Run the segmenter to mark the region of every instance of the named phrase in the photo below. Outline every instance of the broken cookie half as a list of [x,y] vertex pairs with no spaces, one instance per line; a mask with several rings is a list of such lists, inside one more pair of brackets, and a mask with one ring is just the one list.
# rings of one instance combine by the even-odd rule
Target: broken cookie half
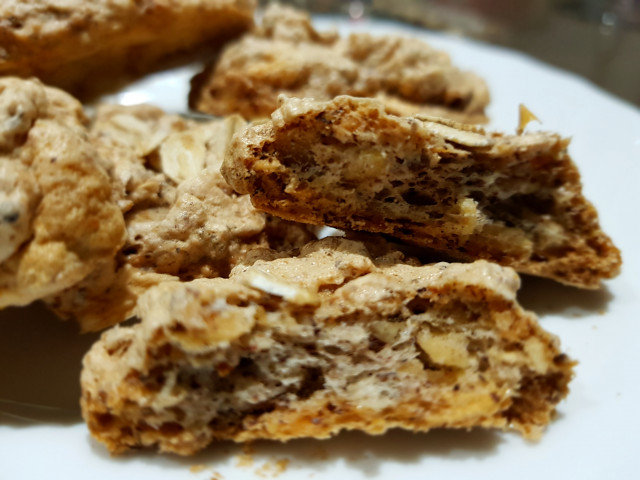
[[513,270],[483,261],[467,264],[407,265],[397,254],[373,258],[362,243],[332,237],[306,245],[297,257],[255,262],[251,267],[236,267],[229,279],[201,279],[186,283],[166,282],[148,291],[138,303],[139,324],[108,330],[86,355],[81,377],[83,414],[93,435],[115,453],[144,446],[184,455],[193,454],[215,440],[289,439],[301,437],[326,438],[347,428],[377,434],[396,427],[419,431],[442,427],[459,428],[481,427],[517,430],[527,437],[537,438],[552,417],[556,405],[567,393],[573,364],[559,349],[557,339],[540,328],[534,315],[521,309],[514,296],[520,281]]
[[222,170],[227,181],[240,193],[249,193],[256,208],[287,219],[348,229],[386,233],[414,244],[440,251],[464,260],[485,259],[512,267],[521,272],[552,278],[563,283],[585,288],[598,288],[601,280],[617,276],[621,263],[620,252],[600,227],[596,210],[583,196],[578,170],[567,152],[568,140],[551,133],[527,133],[516,135],[489,133],[480,128],[426,116],[401,117],[388,114],[383,105],[375,100],[342,96],[326,102],[294,98],[284,99],[269,121],[256,123],[237,135],[231,145]]

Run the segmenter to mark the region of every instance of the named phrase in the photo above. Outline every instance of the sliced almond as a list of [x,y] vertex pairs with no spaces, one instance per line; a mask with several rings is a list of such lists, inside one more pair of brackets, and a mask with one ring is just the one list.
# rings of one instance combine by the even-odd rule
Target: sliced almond
[[224,159],[225,152],[234,134],[245,127],[246,123],[239,115],[233,115],[226,118],[223,122],[218,121],[203,125],[200,127],[208,139],[206,146],[206,155],[205,162],[206,168],[212,169],[218,171]]
[[457,144],[469,147],[488,147],[493,143],[490,138],[481,134],[470,131],[457,129],[447,125],[430,121],[421,121],[421,127],[428,132],[441,136],[446,140]]
[[304,288],[299,287],[290,283],[285,282],[266,272],[252,270],[242,277],[243,282],[247,285],[251,287],[282,298],[293,303],[300,304],[315,304],[319,301],[316,293]]
[[464,368],[469,365],[470,359],[467,349],[467,339],[463,334],[459,333],[435,334],[427,330],[422,330],[417,337],[417,343],[429,357],[431,361],[437,364],[442,365],[460,368]]
[[481,126],[470,124],[463,123],[450,119],[442,117],[435,116],[422,113],[418,113],[412,116],[418,120],[425,121],[435,123],[451,127],[457,130],[461,130],[465,131],[474,132],[482,135],[486,134],[485,130]]
[[206,139],[201,129],[194,129],[188,131],[170,134],[161,145],[159,151],[160,165],[161,169],[166,175],[177,183],[194,177],[200,173],[204,168],[205,164],[205,157],[207,152],[205,143]]
[[517,130],[517,134],[522,134],[529,123],[533,121],[540,121],[537,116],[530,111],[524,104],[519,104],[519,124]]

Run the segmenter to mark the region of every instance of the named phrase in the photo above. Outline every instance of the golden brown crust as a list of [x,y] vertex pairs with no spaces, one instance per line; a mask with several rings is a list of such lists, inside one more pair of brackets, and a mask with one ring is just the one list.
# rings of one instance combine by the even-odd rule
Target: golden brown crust
[[136,1],[102,0],[82,1],[37,0],[26,2],[19,0],[4,0],[0,8],[0,75],[37,76],[48,83],[76,91],[81,87],[91,89],[99,82],[123,73],[138,74],[149,70],[170,54],[193,50],[204,43],[227,38],[243,31],[251,26],[253,21],[254,0],[170,0]]
[[520,281],[514,271],[483,261],[467,264],[438,264],[424,267],[406,265],[401,254],[395,263],[371,255],[363,243],[332,237],[306,245],[297,256],[237,267],[229,279],[202,279],[187,283],[167,282],[147,292],[137,305],[141,323],[128,327],[117,327],[105,333],[85,357],[81,379],[83,415],[93,435],[114,453],[145,446],[185,455],[193,454],[215,440],[289,439],[303,437],[325,438],[347,428],[379,434],[395,426],[421,432],[440,427],[467,428],[475,426],[517,430],[528,437],[537,437],[550,420],[556,404],[566,395],[573,363],[559,351],[557,339],[540,328],[533,314],[523,311],[514,298]]
[[0,308],[12,305],[23,305],[61,291],[81,281],[98,265],[112,258],[124,242],[124,221],[112,191],[104,160],[88,140],[81,106],[76,100],[60,91],[44,86],[37,80],[22,80],[8,77],[0,79],[0,171],[4,172],[0,184],[0,194],[3,198],[3,215],[0,221],[0,246]]
[[325,103],[304,99],[286,99],[269,121],[250,126],[234,139],[222,170],[226,179],[238,192],[251,194],[253,204],[259,209],[286,219],[341,228],[386,233],[414,244],[435,249],[464,260],[483,258],[516,268],[520,272],[543,276],[583,288],[598,288],[601,280],[617,276],[621,264],[620,253],[599,226],[596,209],[582,196],[579,173],[567,152],[568,141],[554,134],[536,133],[517,135],[490,134],[479,128],[422,116],[400,117],[387,114],[377,101],[344,96]]
[[194,79],[190,96],[191,106],[200,111],[217,115],[240,114],[249,119],[266,117],[276,108],[279,94],[328,100],[337,95],[345,94],[362,97],[377,97],[384,102],[389,112],[405,115],[421,112],[473,123],[485,123],[484,110],[490,98],[485,83],[475,75],[452,66],[447,54],[432,48],[419,40],[393,36],[376,37],[360,32],[342,39],[334,32],[319,32],[313,29],[308,14],[290,8],[276,5],[267,9],[260,27],[227,48],[214,65]]

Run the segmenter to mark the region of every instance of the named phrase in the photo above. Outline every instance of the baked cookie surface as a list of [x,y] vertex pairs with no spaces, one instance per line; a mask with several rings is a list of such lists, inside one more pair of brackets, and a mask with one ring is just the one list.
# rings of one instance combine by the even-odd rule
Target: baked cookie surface
[[307,13],[276,5],[266,9],[261,26],[226,48],[211,69],[194,80],[190,100],[192,108],[215,115],[238,113],[249,119],[266,117],[277,108],[277,99],[280,94],[326,100],[342,94],[364,97],[377,97],[384,101],[389,112],[401,114],[427,113],[473,123],[486,121],[484,110],[489,101],[488,89],[483,80],[469,72],[464,72],[453,66],[447,54],[434,49],[420,40],[396,36],[377,37],[364,33],[355,33],[343,38],[334,32],[319,32],[314,29]]
[[250,193],[254,207],[287,219],[348,229],[386,233],[414,244],[434,249],[465,260],[482,258],[512,267],[521,272],[542,276],[582,288],[598,288],[601,280],[617,276],[621,263],[620,253],[600,227],[596,210],[583,196],[578,170],[567,152],[568,140],[552,133],[529,133],[518,135],[489,134],[480,128],[426,116],[400,117],[386,113],[383,105],[375,100],[343,96],[327,102],[293,98],[286,99],[269,121],[253,124],[234,138],[222,169],[225,178],[239,193]]
[[60,317],[77,319],[84,330],[98,330],[122,321],[132,316],[138,296],[155,284],[170,280],[219,277],[227,276],[233,267],[241,262],[275,255],[315,238],[305,226],[273,218],[255,209],[248,196],[235,193],[222,178],[219,169],[227,144],[234,132],[245,123],[237,117],[200,123],[167,113],[155,107],[143,105],[131,107],[104,105],[99,107],[88,136],[103,157],[108,160],[113,192],[123,213],[126,224],[126,241],[119,251],[96,268],[82,283],[48,299],[47,303]]
[[560,352],[556,338],[540,329],[533,314],[523,311],[514,298],[520,281],[513,270],[483,261],[467,264],[406,265],[401,256],[372,257],[362,243],[336,238],[329,238],[305,245],[298,256],[237,267],[229,279],[201,279],[186,283],[168,282],[148,291],[139,302],[140,323],[130,327],[118,326],[106,332],[85,357],[81,379],[83,415],[93,435],[115,453],[142,446],[185,455],[192,454],[216,440],[290,439],[301,437],[325,438],[347,428],[378,434],[395,427],[419,431],[442,427],[459,428],[482,427],[518,430],[527,437],[537,437],[550,420],[555,405],[566,395],[573,362]]
[[157,62],[170,54],[190,51],[204,43],[236,35],[251,26],[253,22],[254,0],[165,0],[143,1],[103,0],[4,0],[0,5],[0,43],[2,50],[0,57],[0,75],[37,76],[47,83],[57,85],[69,90],[89,89],[104,76],[113,77],[115,73],[142,73],[154,67]]
[[87,122],[79,102],[62,91],[45,86],[38,81],[6,77],[0,79],[0,307],[22,306],[77,284],[105,260],[112,258],[124,242],[125,228],[123,217],[111,188],[106,162],[88,139],[86,128]]

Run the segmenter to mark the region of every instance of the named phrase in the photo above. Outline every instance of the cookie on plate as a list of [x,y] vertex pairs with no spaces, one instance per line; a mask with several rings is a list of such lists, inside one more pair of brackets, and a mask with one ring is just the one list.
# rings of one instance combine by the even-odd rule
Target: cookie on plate
[[98,83],[110,84],[116,74],[139,74],[149,70],[170,54],[190,52],[201,45],[237,35],[252,25],[255,0],[155,0],[151,1],[81,0],[36,0],[32,1],[14,0],[3,0],[0,6],[0,75],[37,76],[47,83],[63,87],[69,90],[95,90]]
[[169,280],[227,276],[236,264],[261,258],[270,258],[316,237],[304,226],[271,217],[253,208],[248,196],[235,193],[218,172],[225,148],[233,133],[245,124],[238,116],[202,123],[167,114],[158,108],[144,105],[132,107],[105,105],[98,108],[89,137],[103,157],[108,160],[113,190],[126,221],[126,241],[119,251],[96,267],[83,282],[47,299],[49,305],[60,317],[77,319],[84,330],[98,330],[127,319],[132,315],[138,296],[155,284]]
[[240,114],[249,119],[267,117],[276,107],[279,94],[328,100],[337,95],[345,94],[362,97],[378,97],[384,101],[388,111],[400,114],[422,112],[473,123],[486,121],[484,110],[489,101],[488,89],[484,81],[474,74],[460,70],[452,64],[448,55],[414,38],[395,36],[375,36],[365,33],[355,33],[343,38],[333,31],[321,32],[315,30],[307,14],[288,7],[273,5],[266,10],[261,26],[226,48],[214,65],[194,79],[190,100],[192,108],[216,115]]
[[559,349],[557,339],[540,328],[534,315],[521,309],[515,298],[520,279],[514,271],[485,261],[464,264],[406,265],[400,257],[373,258],[361,243],[332,237],[306,245],[297,257],[256,262],[252,267],[236,267],[229,279],[201,279],[186,283],[168,282],[148,291],[138,303],[139,324],[109,329],[85,356],[81,377],[83,414],[93,436],[117,454],[130,448],[149,447],[184,455],[193,454],[215,440],[291,439],[301,437],[325,438],[344,430],[359,430],[376,435],[397,427],[421,432],[438,427],[515,429],[530,439],[538,436],[549,422],[556,404],[567,394],[573,364]]
[[239,193],[249,193],[256,208],[287,219],[342,228],[386,233],[414,244],[440,251],[463,260],[486,259],[512,267],[521,272],[551,278],[566,284],[587,288],[598,288],[601,280],[617,276],[621,263],[620,253],[600,227],[596,210],[583,196],[578,170],[567,152],[569,140],[552,133],[529,133],[513,135],[486,132],[481,128],[424,116],[402,117],[388,114],[383,104],[375,100],[342,96],[327,102],[293,98],[286,99],[269,121],[253,124],[234,138],[222,169],[225,178]]
[[87,136],[85,117],[80,103],[62,91],[45,86],[38,81],[6,77],[0,79],[0,308],[25,305],[49,295],[55,294],[81,281],[101,263],[113,257],[125,241],[125,225],[121,211],[118,207],[107,170],[107,164]]

